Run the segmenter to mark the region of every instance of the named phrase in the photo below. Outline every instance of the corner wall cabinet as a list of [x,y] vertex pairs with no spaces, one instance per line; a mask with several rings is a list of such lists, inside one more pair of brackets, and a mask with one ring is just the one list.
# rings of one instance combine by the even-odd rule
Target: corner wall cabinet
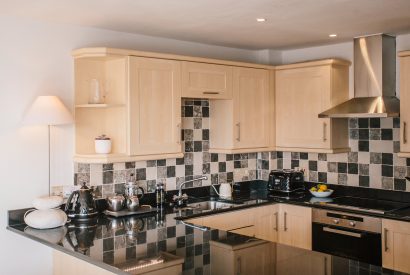
[[401,272],[410,273],[409,249],[410,245],[410,224],[407,222],[403,222],[391,220],[383,219],[382,222],[382,257],[383,267],[396,270]]
[[[75,133],[76,149],[75,161],[100,163],[167,158],[183,157],[180,139],[181,115],[181,76],[180,61],[141,57],[107,55],[95,56],[91,53],[87,55],[75,56]],[[88,104],[88,99],[90,83],[95,79],[99,82],[106,96],[104,104]],[[109,154],[95,154],[94,149],[94,138],[103,134],[111,138],[113,151]]]
[[347,119],[342,119],[318,118],[318,114],[348,99],[349,95],[349,68],[350,62],[336,59],[330,59],[326,60],[316,61],[302,63],[278,66],[275,68],[276,72],[275,83],[276,81],[276,105],[275,109],[276,113],[276,146],[278,151],[295,151],[332,153],[345,152],[349,151],[348,138],[348,123]]
[[409,133],[410,119],[410,112],[409,108],[410,100],[410,51],[399,52],[400,72],[400,78],[399,82],[400,88],[400,123],[401,121],[400,130],[400,152],[398,153],[399,157],[405,157],[410,158],[410,137]]

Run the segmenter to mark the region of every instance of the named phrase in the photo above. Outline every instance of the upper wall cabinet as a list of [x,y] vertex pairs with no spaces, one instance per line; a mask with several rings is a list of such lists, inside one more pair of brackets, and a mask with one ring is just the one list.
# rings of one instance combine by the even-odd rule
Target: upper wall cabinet
[[182,83],[183,87],[182,92],[182,97],[195,98],[224,99],[232,99],[232,67],[230,66],[211,64],[192,62],[182,62]]
[[210,152],[229,153],[253,151],[268,149],[271,145],[271,131],[270,127],[274,127],[274,122],[272,106],[270,104],[274,99],[273,90],[269,90],[269,71],[264,69],[233,67],[233,100],[219,100],[211,101],[210,106]]
[[138,57],[129,57],[129,69],[130,83],[129,88],[130,102],[129,107],[130,149],[131,155],[170,154],[182,152],[180,132],[181,134],[181,103],[180,62],[178,61]]
[[[181,114],[181,73],[180,62],[169,60],[150,58],[115,55],[108,55],[94,56],[92,53],[75,57],[75,161],[101,163],[179,157],[183,156],[180,140]],[[112,149],[110,154],[96,154],[94,147],[94,138],[104,134],[111,138]],[[95,88],[97,82],[100,90],[105,96],[104,103],[90,104],[90,90]]]
[[333,59],[316,61],[280,66],[276,67],[276,96],[275,100],[276,104],[276,142],[277,150],[284,151],[297,151],[312,152],[335,153],[349,151],[348,144],[348,123],[346,119],[318,118],[318,114],[348,99],[349,86],[349,68],[350,62]]
[[410,157],[410,136],[408,131],[410,122],[410,112],[409,108],[410,102],[410,51],[407,51],[399,53],[400,71],[400,78],[399,82],[400,88],[400,118],[401,122],[400,133],[400,152],[398,155],[401,157]]

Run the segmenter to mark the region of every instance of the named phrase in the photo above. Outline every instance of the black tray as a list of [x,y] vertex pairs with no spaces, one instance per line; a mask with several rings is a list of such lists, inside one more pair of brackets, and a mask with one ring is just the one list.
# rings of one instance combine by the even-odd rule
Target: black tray
[[143,205],[136,211],[130,211],[126,209],[124,210],[119,211],[115,211],[105,210],[104,213],[105,214],[109,216],[117,217],[121,217],[133,215],[148,214],[146,213],[156,212],[157,210],[157,208],[149,206],[150,205]]

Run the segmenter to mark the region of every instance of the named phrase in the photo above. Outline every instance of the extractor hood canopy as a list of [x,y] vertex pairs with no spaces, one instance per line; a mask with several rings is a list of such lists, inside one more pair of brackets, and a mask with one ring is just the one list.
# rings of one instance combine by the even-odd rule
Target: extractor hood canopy
[[319,117],[343,118],[348,117],[399,117],[399,112],[400,104],[398,99],[395,95],[396,89],[396,44],[395,37],[383,34],[379,34],[369,36],[359,37],[354,39],[354,98],[351,99],[319,114]]

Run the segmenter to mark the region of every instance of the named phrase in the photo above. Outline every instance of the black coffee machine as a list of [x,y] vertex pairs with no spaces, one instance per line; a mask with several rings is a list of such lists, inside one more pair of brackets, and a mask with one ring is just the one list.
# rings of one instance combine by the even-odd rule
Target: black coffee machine
[[290,196],[297,193],[303,193],[305,189],[304,182],[304,172],[300,170],[301,171],[297,171],[292,169],[282,169],[278,170],[272,170],[269,175],[269,181],[267,187],[269,194],[275,194],[285,196]]

